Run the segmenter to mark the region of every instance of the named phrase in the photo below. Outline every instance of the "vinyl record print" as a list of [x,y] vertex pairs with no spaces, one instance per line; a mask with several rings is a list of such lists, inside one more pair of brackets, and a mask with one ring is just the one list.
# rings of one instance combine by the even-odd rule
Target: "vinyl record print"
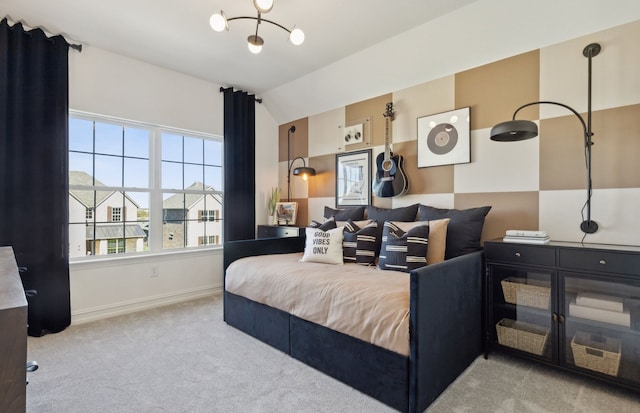
[[448,123],[436,125],[429,133],[427,137],[427,145],[430,151],[436,154],[441,155],[451,152],[451,150],[455,148],[458,141],[458,134],[455,126]]
[[418,149],[418,168],[470,162],[470,113],[469,107],[452,111],[418,118],[418,135],[417,139]]

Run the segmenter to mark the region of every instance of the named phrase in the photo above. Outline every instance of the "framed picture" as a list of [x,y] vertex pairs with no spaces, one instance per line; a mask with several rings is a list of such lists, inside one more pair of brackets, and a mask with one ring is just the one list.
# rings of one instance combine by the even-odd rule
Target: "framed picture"
[[364,150],[340,154],[336,154],[336,207],[369,205],[371,202],[371,149]]
[[417,154],[417,166],[420,168],[444,165],[467,163],[471,162],[470,151],[470,111],[468,107],[461,109],[417,118],[417,143],[418,147]]
[[278,225],[295,225],[296,221],[297,213],[297,202],[280,202],[276,204],[276,216]]

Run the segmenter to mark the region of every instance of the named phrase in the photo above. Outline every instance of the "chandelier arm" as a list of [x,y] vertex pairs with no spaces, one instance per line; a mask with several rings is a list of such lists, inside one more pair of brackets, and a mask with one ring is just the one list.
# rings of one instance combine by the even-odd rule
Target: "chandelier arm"
[[241,17],[237,17],[229,18],[227,20],[228,22],[234,20],[245,19],[256,20],[260,22],[266,22],[274,25],[284,30],[289,33],[292,31],[283,26],[273,21],[259,17],[243,16],[239,16]]

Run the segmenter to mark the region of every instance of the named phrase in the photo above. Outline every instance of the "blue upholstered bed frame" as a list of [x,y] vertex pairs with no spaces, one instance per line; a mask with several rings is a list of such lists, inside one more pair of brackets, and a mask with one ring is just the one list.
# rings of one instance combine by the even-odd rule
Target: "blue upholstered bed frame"
[[[410,272],[410,357],[405,356],[302,319],[282,311],[224,291],[224,320],[230,325],[266,343],[372,397],[402,412],[423,412],[482,352],[482,252],[475,252]],[[304,251],[304,237],[230,241],[224,244],[224,268],[237,259],[247,256]]]

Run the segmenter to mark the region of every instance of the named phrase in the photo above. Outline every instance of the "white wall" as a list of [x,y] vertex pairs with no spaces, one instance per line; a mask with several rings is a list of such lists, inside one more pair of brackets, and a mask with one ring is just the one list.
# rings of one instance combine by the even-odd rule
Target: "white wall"
[[[223,135],[223,98],[217,85],[85,45],[81,54],[71,49],[69,55],[70,109],[217,135]],[[207,249],[203,250],[160,255],[143,255],[131,257],[74,261],[70,266],[72,324],[78,323],[210,294],[222,290],[222,249]],[[272,120],[265,126],[276,129]]]
[[391,38],[263,94],[267,108],[279,125],[285,123],[426,82],[505,58],[640,19],[640,0],[538,0],[534,1],[494,0],[478,0],[470,5]]

